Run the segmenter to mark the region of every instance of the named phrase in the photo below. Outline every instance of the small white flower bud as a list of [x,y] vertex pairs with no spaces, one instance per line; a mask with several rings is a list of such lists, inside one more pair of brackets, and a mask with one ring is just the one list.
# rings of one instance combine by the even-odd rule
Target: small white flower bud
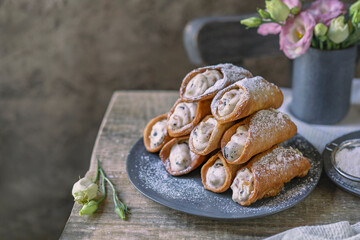
[[72,191],[72,194],[74,198],[74,201],[79,203],[80,204],[84,204],[95,198],[97,195],[98,189],[98,185],[94,183],[88,178],[84,177],[85,178],[82,178],[74,184]]
[[287,18],[289,16],[290,10],[288,6],[281,1],[279,0],[268,0],[265,2],[267,11],[268,11],[273,19],[280,22],[284,22]]
[[330,39],[334,42],[338,44],[344,41],[349,35],[349,29],[348,24],[344,22],[344,16],[340,16],[332,20],[327,34],[329,38]]

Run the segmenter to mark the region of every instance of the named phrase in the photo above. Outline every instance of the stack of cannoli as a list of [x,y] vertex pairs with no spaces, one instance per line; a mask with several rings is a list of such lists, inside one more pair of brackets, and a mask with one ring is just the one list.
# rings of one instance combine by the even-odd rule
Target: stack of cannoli
[[206,162],[201,169],[201,178],[205,189],[218,193],[224,192],[230,188],[233,192],[233,200],[242,205],[246,206],[260,199],[277,195],[282,189],[285,183],[296,177],[304,177],[310,169],[310,161],[296,149],[280,147],[278,144],[294,136],[297,131],[297,127],[291,120],[289,116],[276,110],[282,105],[283,95],[280,88],[259,76],[254,77],[248,70],[231,64],[221,64],[195,69],[186,75],[180,89],[180,96],[168,113],[163,114],[151,120],[147,125],[144,131],[144,145],[149,152],[159,152],[160,159],[168,173],[174,176],[185,175]]

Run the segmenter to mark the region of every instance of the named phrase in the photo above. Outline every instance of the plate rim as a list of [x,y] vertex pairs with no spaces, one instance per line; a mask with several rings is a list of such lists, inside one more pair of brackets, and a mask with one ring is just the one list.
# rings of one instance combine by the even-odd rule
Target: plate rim
[[[160,197],[155,197],[146,193],[144,188],[135,184],[134,180],[131,176],[129,166],[130,168],[130,157],[135,146],[139,144],[139,142],[143,142],[143,137],[140,137],[135,143],[130,150],[126,160],[126,169],[128,177],[133,186],[144,196],[159,204],[174,210],[196,216],[201,217],[217,220],[238,220],[251,219],[263,217],[271,215],[288,209],[305,200],[316,187],[320,179],[323,167],[323,160],[322,156],[316,148],[304,137],[298,133],[293,137],[298,136],[302,138],[315,149],[319,157],[320,162],[319,165],[319,171],[318,176],[314,183],[305,194],[301,195],[297,200],[286,206],[282,208],[278,208],[272,211],[266,212],[259,214],[258,213],[254,214],[249,214],[242,216],[238,216],[230,215],[229,217],[209,215],[203,212],[200,213],[199,211],[193,208],[190,209],[182,206],[182,204],[180,208],[179,205],[175,207],[169,202]],[[149,153],[152,154],[157,154],[155,153]],[[152,193],[154,191],[151,189]]]

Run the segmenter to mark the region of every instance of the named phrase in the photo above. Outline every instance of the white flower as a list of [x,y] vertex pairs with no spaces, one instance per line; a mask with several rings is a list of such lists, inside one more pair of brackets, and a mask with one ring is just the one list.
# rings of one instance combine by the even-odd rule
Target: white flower
[[95,198],[97,195],[98,189],[98,185],[94,183],[88,178],[84,177],[85,178],[82,178],[73,185],[72,194],[74,198],[74,201],[79,203],[80,204],[84,204]]
[[267,11],[270,13],[271,17],[277,21],[282,22],[284,22],[287,18],[289,16],[290,10],[288,6],[286,4],[279,0],[268,0],[265,2]]
[[340,16],[332,20],[328,31],[328,37],[334,42],[338,44],[344,41],[349,35],[349,28],[348,24],[344,23],[344,16]]

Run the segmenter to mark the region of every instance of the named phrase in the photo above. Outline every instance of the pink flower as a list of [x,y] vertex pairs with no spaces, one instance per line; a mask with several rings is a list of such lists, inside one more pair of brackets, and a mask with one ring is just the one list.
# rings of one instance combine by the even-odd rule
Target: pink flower
[[280,33],[281,29],[281,25],[280,25],[276,23],[266,23],[261,25],[260,25],[257,30],[257,33],[261,35],[265,36],[269,34],[276,34]]
[[[264,36],[271,34],[276,34],[280,33],[281,30],[281,26],[279,24],[273,23],[265,23],[261,25],[260,25],[257,30],[257,33]],[[300,10],[301,8],[301,4],[300,0],[280,0],[284,3],[291,9],[295,7],[298,7]]]
[[294,8],[295,7],[299,7],[297,8],[301,9],[301,4],[300,0],[282,0],[282,2],[286,4],[289,8],[290,9]]
[[280,49],[284,51],[285,54],[288,58],[293,59],[305,53],[310,46],[313,34],[313,30],[315,25],[315,21],[313,17],[309,13],[305,12],[301,12],[301,13],[294,17],[289,17],[287,20],[285,25],[281,27],[280,40]]
[[331,20],[337,17],[341,14],[345,14],[346,10],[345,6],[341,1],[337,0],[318,0],[312,3],[312,4],[306,11],[310,13],[314,17],[316,22],[320,22],[328,26],[330,25]]

